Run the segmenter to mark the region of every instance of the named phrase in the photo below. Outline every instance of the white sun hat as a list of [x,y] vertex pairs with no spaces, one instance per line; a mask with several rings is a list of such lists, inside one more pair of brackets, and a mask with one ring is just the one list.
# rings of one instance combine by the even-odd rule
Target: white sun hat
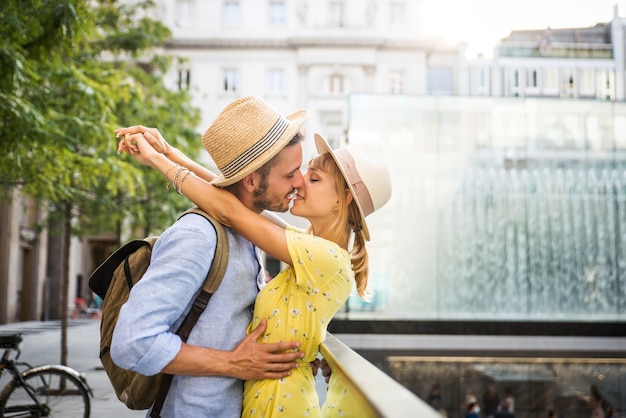
[[383,206],[389,201],[391,194],[391,181],[388,169],[384,165],[377,157],[375,152],[369,147],[362,145],[350,145],[333,150],[325,139],[319,133],[314,134],[316,147],[319,154],[330,153],[340,170],[356,202],[361,215],[361,226],[366,240],[370,241],[370,235],[365,218],[369,215]]

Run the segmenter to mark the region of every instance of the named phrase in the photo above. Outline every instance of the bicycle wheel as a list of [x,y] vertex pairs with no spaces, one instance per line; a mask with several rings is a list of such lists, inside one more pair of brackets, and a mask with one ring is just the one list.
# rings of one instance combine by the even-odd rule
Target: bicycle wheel
[[0,396],[0,417],[8,418],[23,417],[41,417],[88,418],[90,414],[90,405],[89,392],[76,372],[63,366],[43,366],[31,369],[21,373],[25,384],[21,386],[18,381],[13,381],[8,384]]

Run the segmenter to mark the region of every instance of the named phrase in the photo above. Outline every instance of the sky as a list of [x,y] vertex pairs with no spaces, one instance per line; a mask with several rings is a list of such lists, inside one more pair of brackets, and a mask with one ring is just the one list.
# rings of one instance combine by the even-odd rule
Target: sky
[[441,37],[453,46],[462,41],[468,42],[467,57],[474,57],[481,52],[486,57],[491,57],[498,40],[508,35],[512,30],[557,28],[588,27],[593,26],[597,23],[607,23],[613,18],[613,5],[618,5],[620,16],[626,17],[626,0],[470,0],[423,0],[422,11],[423,20],[422,25],[425,34]]

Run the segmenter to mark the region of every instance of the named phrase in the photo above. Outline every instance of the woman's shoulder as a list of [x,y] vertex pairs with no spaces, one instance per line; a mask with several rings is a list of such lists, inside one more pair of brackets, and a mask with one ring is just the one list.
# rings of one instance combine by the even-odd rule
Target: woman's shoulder
[[347,254],[346,250],[342,249],[339,245],[332,241],[309,233],[309,232],[294,227],[288,226],[286,231],[288,246],[296,244],[306,244],[309,250],[318,249],[324,250],[327,249],[333,249],[338,252],[344,252]]
[[354,275],[351,264],[350,254],[334,242],[303,232],[288,230],[286,233],[288,249],[291,257],[293,270],[296,278],[296,282],[304,286],[310,286],[321,289],[328,289],[332,287],[337,291],[337,286],[341,286],[348,294],[353,284]]

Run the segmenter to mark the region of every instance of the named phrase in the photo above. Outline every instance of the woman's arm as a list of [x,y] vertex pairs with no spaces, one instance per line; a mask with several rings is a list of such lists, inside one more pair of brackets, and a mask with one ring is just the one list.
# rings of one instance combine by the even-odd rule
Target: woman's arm
[[[173,162],[187,168],[192,171],[201,178],[209,182],[213,180],[216,176],[213,172],[209,170],[205,167],[197,163],[185,155],[178,149],[169,144],[160,133],[159,129],[146,127],[139,125],[130,127],[117,129],[115,132],[117,136],[122,138],[129,134],[143,133],[145,138],[154,149],[160,152]],[[118,148],[118,152],[122,151],[121,140]],[[130,147],[130,150],[136,151],[139,149]]]
[[262,216],[283,229],[287,229],[286,228],[289,224],[283,219],[277,215],[273,212],[265,210],[261,213],[261,217]]
[[[284,228],[274,223],[265,217],[244,206],[236,196],[229,192],[214,186],[187,169],[179,166],[164,155],[156,151],[142,134],[134,134],[121,139],[120,151],[126,151],[139,162],[157,169],[167,177],[168,181],[172,182],[178,191],[186,196],[193,202],[223,224],[231,227],[244,237],[272,256],[292,266],[292,261],[288,250]],[[127,144],[135,143],[134,148]]]
[[[160,133],[159,129],[146,127],[139,125],[115,130],[116,135],[123,138],[128,135],[143,133],[144,137],[155,150],[159,151],[171,161],[180,165],[192,171],[197,176],[209,182],[210,182],[217,176],[212,172],[183,154],[180,150],[170,145]],[[263,216],[282,228],[286,228],[289,224],[272,212],[265,211],[261,213]],[[120,141],[118,148],[118,152],[127,151],[131,154],[140,150],[128,142]],[[150,165],[145,162],[139,161],[145,165]],[[124,144],[128,145],[125,148]]]
[[[196,175],[207,182],[211,182],[217,175],[202,165],[197,163],[185,155],[179,150],[177,148],[171,147],[172,150],[171,155],[166,155],[172,162],[177,163],[185,167],[191,171]],[[144,134],[144,138],[148,134]]]

